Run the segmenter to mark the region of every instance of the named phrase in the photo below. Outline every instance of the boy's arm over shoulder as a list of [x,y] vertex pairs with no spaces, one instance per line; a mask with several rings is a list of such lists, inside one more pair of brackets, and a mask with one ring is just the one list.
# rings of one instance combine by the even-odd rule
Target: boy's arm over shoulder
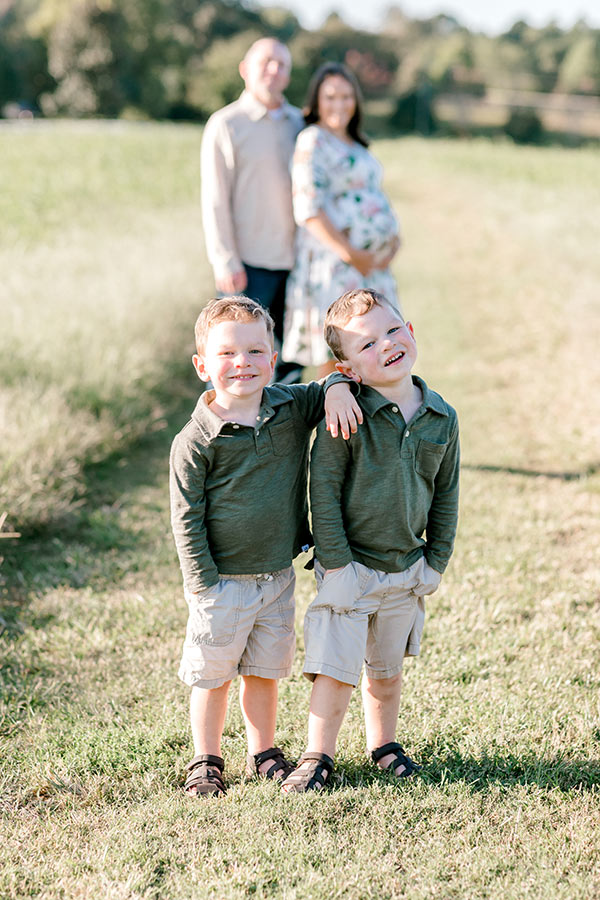
[[[358,389],[358,384],[340,373],[335,372],[323,380],[311,382],[307,384],[279,385],[276,386],[290,391],[297,405],[301,416],[310,428],[316,427],[325,412],[326,424],[332,437],[337,437],[338,429],[347,438],[362,421],[362,412],[354,396]],[[337,387],[332,393],[331,388],[340,385],[344,387]]]
[[351,441],[333,440],[326,429],[326,425],[323,421],[318,427],[311,453],[310,470],[310,495],[313,533],[317,558],[323,567],[327,569],[339,568],[346,565],[352,561],[352,553],[345,533],[342,509],[342,494],[348,466],[351,458]]
[[192,592],[204,591],[216,584],[219,579],[218,571],[210,551],[205,523],[206,501],[205,485],[208,462],[207,454],[191,438],[188,425],[173,441],[170,457],[170,476],[171,522],[185,587]]
[[426,555],[428,563],[439,572],[443,573],[452,555],[457,528],[459,492],[460,451],[458,418],[454,409],[447,404],[449,419],[449,438],[445,452],[435,479],[434,494],[428,516],[426,532]]

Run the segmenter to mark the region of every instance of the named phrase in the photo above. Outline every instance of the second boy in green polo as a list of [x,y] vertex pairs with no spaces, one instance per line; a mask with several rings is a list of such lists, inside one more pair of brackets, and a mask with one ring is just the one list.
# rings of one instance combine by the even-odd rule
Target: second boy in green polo
[[397,777],[409,776],[418,768],[396,739],[404,656],[418,655],[425,614],[424,597],[437,590],[453,549],[458,513],[459,458],[458,420],[455,411],[421,379],[411,374],[418,353],[412,327],[384,297],[371,290],[348,291],[330,306],[325,321],[325,338],[338,360],[337,369],[360,383],[359,401],[365,421],[349,441],[332,441],[319,426],[311,455],[310,490],[318,594],[305,615],[305,675],[313,681],[308,726],[308,746],[295,771],[281,785],[285,793],[322,789],[332,770],[338,733],[364,661],[362,690],[367,746],[375,763]]

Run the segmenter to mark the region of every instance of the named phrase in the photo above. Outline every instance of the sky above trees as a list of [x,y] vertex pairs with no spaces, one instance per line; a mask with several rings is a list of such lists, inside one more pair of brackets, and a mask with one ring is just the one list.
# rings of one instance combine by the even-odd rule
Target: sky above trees
[[544,26],[554,19],[562,28],[569,27],[581,18],[594,27],[600,27],[600,3],[596,0],[501,0],[497,3],[489,3],[478,0],[404,0],[397,4],[390,0],[371,0],[367,3],[358,3],[354,0],[278,0],[278,5],[292,10],[304,26],[310,28],[319,27],[330,11],[336,11],[350,24],[356,27],[376,28],[391,5],[398,5],[410,17],[424,18],[443,12],[453,15],[469,28],[496,34],[508,30],[515,21],[522,19],[537,27]]

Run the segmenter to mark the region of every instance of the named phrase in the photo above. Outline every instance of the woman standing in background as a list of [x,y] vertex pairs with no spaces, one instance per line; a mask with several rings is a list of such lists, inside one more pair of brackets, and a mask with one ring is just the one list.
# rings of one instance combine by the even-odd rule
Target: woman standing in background
[[323,338],[323,323],[327,307],[342,293],[352,289],[372,288],[398,304],[396,285],[389,266],[400,245],[398,221],[381,187],[381,166],[367,149],[368,142],[361,132],[361,104],[360,89],[353,73],[343,64],[329,62],[319,67],[311,82],[304,114],[306,127],[297,138],[292,171],[294,214],[298,227],[296,241],[296,263],[288,281],[286,297],[286,312],[282,356],[286,360],[317,367],[320,378],[334,369],[332,356]]

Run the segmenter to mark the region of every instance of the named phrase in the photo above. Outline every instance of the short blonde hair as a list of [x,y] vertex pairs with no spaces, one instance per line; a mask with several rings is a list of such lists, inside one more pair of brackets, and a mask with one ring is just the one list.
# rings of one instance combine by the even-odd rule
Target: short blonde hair
[[353,317],[364,315],[376,306],[386,306],[392,309],[402,318],[397,308],[383,295],[371,289],[358,289],[344,293],[330,305],[327,311],[324,324],[324,337],[328,345],[338,360],[343,361],[345,358],[341,340],[344,325]]
[[211,299],[199,314],[195,324],[195,341],[198,354],[203,354],[208,333],[211,328],[220,321],[260,321],[264,322],[271,345],[273,345],[273,335],[274,323],[268,311],[257,302],[242,295],[232,295],[219,298]]

